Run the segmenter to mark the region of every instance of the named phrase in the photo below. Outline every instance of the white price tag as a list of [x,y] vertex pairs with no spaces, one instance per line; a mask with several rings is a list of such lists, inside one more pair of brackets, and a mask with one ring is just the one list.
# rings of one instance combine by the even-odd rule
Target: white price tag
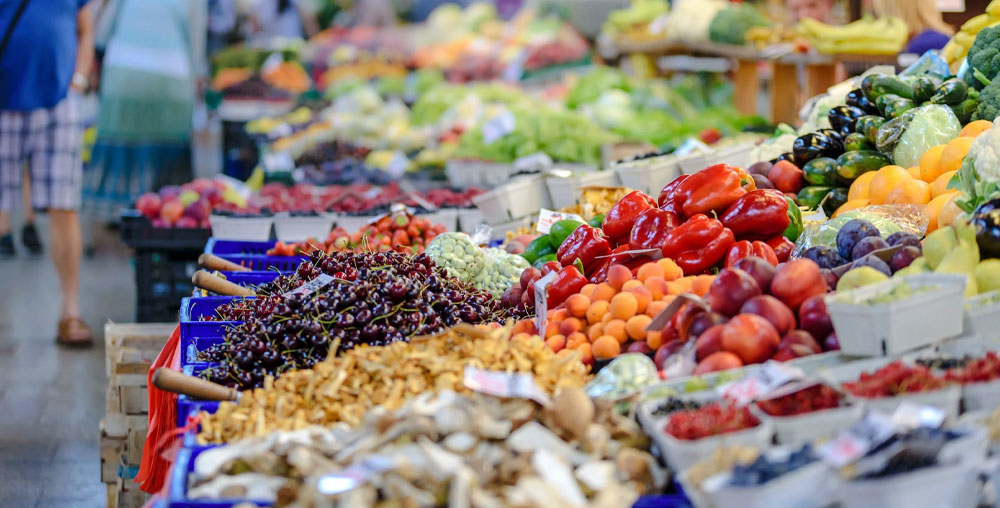
[[287,292],[283,294],[284,297],[288,297],[294,295],[303,295],[310,294],[327,285],[334,280],[334,277],[326,274],[320,274],[320,275],[299,287]]
[[891,417],[891,421],[895,428],[900,431],[906,431],[921,427],[937,428],[941,426],[945,418],[945,413],[941,410],[937,408],[929,406],[922,406],[906,401],[900,404],[893,413]]
[[895,430],[889,417],[877,411],[869,411],[862,419],[819,448],[817,452],[821,459],[832,466],[838,468],[851,463],[862,457],[871,450],[895,435]]
[[544,336],[544,332],[546,324],[547,312],[547,297],[546,293],[547,287],[551,282],[557,276],[557,272],[553,271],[537,280],[534,284],[535,294],[536,325],[540,335]]
[[583,218],[576,214],[559,212],[542,208],[539,213],[536,230],[546,235],[549,232],[552,225],[561,220],[569,219],[576,220],[582,223],[586,223]]
[[271,139],[276,139],[291,135],[293,131],[290,125],[284,122],[283,122],[274,127],[268,134]]
[[524,66],[528,56],[528,49],[521,49],[508,64],[504,70],[503,79],[510,82],[516,82],[520,80],[523,74]]
[[362,194],[366,199],[373,199],[381,194],[382,189],[376,186],[369,189]]
[[506,110],[484,122],[482,127],[483,141],[486,144],[491,144],[514,131],[516,123],[515,116],[509,111]]
[[401,151],[396,151],[386,166],[386,170],[392,178],[397,179],[401,178],[409,166],[410,161]]
[[758,398],[765,396],[790,382],[800,380],[804,377],[804,373],[801,369],[779,362],[769,360],[756,370],[743,379],[732,382],[719,387],[719,393],[725,398],[733,400],[740,405],[744,405]]
[[465,368],[463,382],[465,386],[472,390],[500,397],[511,398],[525,398],[533,400],[544,406],[550,405],[551,401],[547,394],[538,386],[531,374],[525,373],[510,373],[495,371],[489,371],[469,366]]
[[264,169],[268,172],[279,172],[290,171],[295,168],[294,160],[288,152],[282,151],[280,152],[272,152],[267,154],[263,157]]

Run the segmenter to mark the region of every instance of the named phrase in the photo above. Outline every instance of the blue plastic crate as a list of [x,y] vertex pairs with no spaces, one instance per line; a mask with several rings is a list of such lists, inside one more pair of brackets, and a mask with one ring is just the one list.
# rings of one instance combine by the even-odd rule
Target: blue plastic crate
[[[209,413],[215,413],[218,409],[219,405],[219,401],[209,401],[193,399],[185,395],[179,395],[177,402],[177,427],[182,427],[186,424],[188,416],[199,411],[205,411]],[[191,376],[196,376],[202,371],[214,364],[207,363],[186,365],[182,367],[182,373]]]
[[[256,271],[236,272],[226,271],[218,272],[227,280],[244,287],[253,286],[258,286],[272,282],[281,274],[277,271],[272,270],[270,271]],[[204,296],[201,289],[196,287],[193,292],[193,296],[198,297]]]
[[246,241],[224,240],[218,240],[213,237],[206,242],[204,252],[220,256],[227,255],[266,255],[266,251],[272,248],[277,243],[273,241]]
[[[209,297],[190,297],[182,299],[179,314],[182,340],[197,337],[202,338],[223,337],[226,329],[243,322],[241,321],[202,321],[201,318],[215,315],[216,308],[242,297],[222,296],[211,296]],[[182,354],[185,346],[182,342]]]
[[205,350],[214,345],[221,344],[225,339],[220,336],[218,337],[207,337],[203,338],[197,337],[182,337],[180,346],[181,360],[181,367],[195,364],[204,363],[197,360],[197,353]]
[[261,242],[218,240],[211,238],[206,244],[205,251],[253,270],[262,271],[275,269],[282,272],[294,271],[303,260],[308,258],[305,256],[266,256],[266,251],[274,246],[275,242]]
[[229,508],[242,502],[250,502],[260,506],[272,506],[270,502],[237,499],[225,500],[187,500],[188,475],[193,471],[195,460],[201,453],[215,446],[198,446],[189,448],[185,447],[179,450],[176,456],[175,464],[171,474],[166,507],[171,508]]

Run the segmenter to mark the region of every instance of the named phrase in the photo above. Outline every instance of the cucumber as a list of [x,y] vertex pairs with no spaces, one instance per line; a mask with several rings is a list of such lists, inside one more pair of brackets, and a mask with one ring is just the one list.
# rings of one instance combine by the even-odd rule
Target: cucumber
[[836,183],[837,177],[837,161],[829,157],[819,157],[808,162],[802,167],[803,177],[810,185],[832,185]]
[[890,94],[894,94],[904,98],[913,99],[913,88],[894,76],[883,74],[871,74],[862,79],[861,86],[862,91],[867,98],[873,102],[883,95]]
[[921,76],[916,78],[912,81],[913,93],[913,99],[915,103],[921,104],[928,101],[936,92],[941,83],[937,78],[930,76]]
[[808,186],[803,188],[796,194],[796,201],[799,205],[807,208],[811,210],[815,210],[823,199],[834,187],[832,186]]
[[971,117],[976,110],[979,102],[974,99],[969,98],[964,100],[960,103],[949,106],[961,123],[964,124],[968,123],[971,119]]
[[933,103],[938,104],[955,105],[960,103],[965,100],[968,95],[968,86],[963,80],[956,78],[947,80],[936,89],[936,93],[928,100]]
[[870,171],[874,171],[891,164],[887,157],[875,150],[858,150],[846,152],[837,158],[837,173],[845,182],[851,182],[862,174]]
[[873,144],[875,143],[875,139],[878,129],[886,120],[882,117],[874,115],[866,115],[857,119],[855,131],[863,135]]
[[854,132],[846,136],[844,140],[844,147],[845,151],[872,150],[874,149],[874,145],[862,134]]
[[835,187],[824,197],[826,201],[822,201],[822,208],[827,217],[829,217],[833,215],[835,211],[847,201],[848,193],[848,188],[842,187]]

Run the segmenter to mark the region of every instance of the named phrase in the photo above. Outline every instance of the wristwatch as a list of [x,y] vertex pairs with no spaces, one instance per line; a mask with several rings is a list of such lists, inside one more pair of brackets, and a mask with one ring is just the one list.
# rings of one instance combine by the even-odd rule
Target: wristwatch
[[74,72],[71,79],[71,84],[75,86],[79,90],[83,91],[87,90],[89,85],[89,81],[87,77],[81,73],[77,72]]

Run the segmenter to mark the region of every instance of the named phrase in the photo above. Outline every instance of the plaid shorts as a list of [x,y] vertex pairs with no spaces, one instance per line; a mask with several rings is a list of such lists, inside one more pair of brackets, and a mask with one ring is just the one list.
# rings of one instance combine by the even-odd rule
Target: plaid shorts
[[26,163],[30,172],[32,205],[35,209],[76,210],[80,206],[82,182],[82,128],[75,97],[67,97],[53,107],[26,111],[0,110],[0,210],[9,211],[19,203],[21,194],[21,179]]

